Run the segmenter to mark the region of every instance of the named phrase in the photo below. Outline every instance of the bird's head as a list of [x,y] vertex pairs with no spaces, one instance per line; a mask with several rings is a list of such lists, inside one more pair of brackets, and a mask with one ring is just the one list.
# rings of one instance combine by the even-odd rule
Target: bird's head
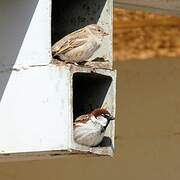
[[97,108],[99,109],[94,109],[96,110],[92,111],[91,115],[92,114],[103,127],[107,127],[110,121],[115,119],[109,112],[108,110],[100,108]]
[[109,35],[109,33],[105,32],[103,28],[96,24],[92,24],[87,26],[88,28],[91,32],[93,34],[98,37],[101,37]]

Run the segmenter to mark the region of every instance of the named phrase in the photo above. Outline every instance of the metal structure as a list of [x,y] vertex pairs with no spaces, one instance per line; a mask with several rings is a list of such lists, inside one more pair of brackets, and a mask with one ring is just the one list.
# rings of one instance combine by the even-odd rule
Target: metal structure
[[[107,130],[103,143],[98,147],[89,148],[84,146],[77,145],[73,139],[73,119],[82,113],[89,113],[89,103],[93,108],[100,107],[108,108],[115,116],[116,73],[112,68],[112,0],[72,1],[30,0],[31,1],[18,0],[15,2],[11,2],[0,1],[1,27],[0,31],[1,35],[0,48],[0,152],[0,159],[5,160],[12,157],[15,158],[20,157],[29,158],[50,157],[54,155],[58,155],[76,153],[83,153],[90,152],[95,154],[112,155],[114,146],[114,123],[110,124]],[[92,68],[84,67],[77,67],[70,65],[64,65],[52,64],[51,45],[56,41],[65,35],[88,24],[98,23],[110,34],[104,41],[102,46],[92,58],[104,58],[107,63],[91,63]],[[82,86],[88,87],[89,82],[95,84],[88,89],[85,94],[81,90]]]

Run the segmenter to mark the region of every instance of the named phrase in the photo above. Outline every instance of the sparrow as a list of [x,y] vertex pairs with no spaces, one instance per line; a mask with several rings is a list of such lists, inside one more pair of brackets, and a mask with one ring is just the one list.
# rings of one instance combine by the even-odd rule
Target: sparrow
[[103,139],[106,129],[110,122],[110,121],[116,119],[105,109],[99,108],[92,111],[92,112],[88,114],[82,115],[75,119],[74,126],[74,140],[79,144],[92,147],[95,146],[99,145]]
[[69,63],[76,64],[87,61],[101,45],[102,43],[103,37],[109,35],[103,29],[103,28],[96,24],[86,25],[85,27],[73,32],[61,39],[52,46],[52,57],[61,60],[66,62],[64,63]]

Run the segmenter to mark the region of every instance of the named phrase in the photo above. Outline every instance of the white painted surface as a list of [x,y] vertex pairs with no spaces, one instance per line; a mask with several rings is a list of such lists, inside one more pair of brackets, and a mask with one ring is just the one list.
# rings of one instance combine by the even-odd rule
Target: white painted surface
[[[1,92],[2,98],[0,104],[0,153],[30,152],[35,151],[59,150],[68,149],[69,147],[69,142],[71,137],[69,132],[71,129],[69,128],[71,121],[69,101],[69,92],[70,90],[68,85],[69,79],[69,71],[65,69],[54,67],[37,67],[19,71],[17,72],[13,71],[10,77],[4,92]],[[0,85],[4,79],[6,79],[7,74],[9,76],[8,72],[4,72],[0,74]]]
[[[112,69],[112,18],[113,4],[113,0],[82,0],[84,1],[77,0],[79,1],[63,2],[63,7],[61,1],[52,1],[54,2],[52,10],[52,38],[53,44],[59,40],[66,35],[74,31],[86,26],[90,24],[99,24],[109,35],[104,37],[101,45],[99,49],[95,52],[93,56],[89,58],[90,61],[95,59],[98,58],[103,58],[108,61],[105,62],[103,67],[103,63],[101,64],[101,68],[107,68],[107,64],[109,69]],[[99,68],[99,66],[96,66],[96,62],[92,65]],[[71,12],[71,14],[68,13]]]
[[50,22],[50,0],[22,0],[10,1],[0,0],[0,22],[1,26],[0,31],[0,66],[8,66],[12,67],[14,65],[38,65],[47,64],[51,61],[50,55],[50,51],[51,45],[50,40],[51,36],[50,27],[51,29]]
[[[0,71],[0,150],[0,154],[9,153],[35,152],[57,150],[65,150],[67,151],[72,149],[82,151],[88,151],[99,154],[112,154],[112,147],[95,148],[91,148],[74,145],[73,138],[73,104],[72,100],[73,95],[72,86],[72,82],[73,73],[80,72],[87,73],[91,73],[92,69],[76,67],[71,68],[63,66],[57,67],[53,64],[48,66],[30,67],[26,69],[14,70],[12,72],[8,70]],[[109,70],[96,70],[96,73],[109,76],[113,78],[113,82],[109,88],[103,102],[103,107],[109,109],[115,117],[115,92],[116,73]],[[106,135],[110,137],[114,146],[114,122],[108,128]]]
[[[107,76],[112,78],[112,81],[103,99],[103,102],[101,107],[104,108],[108,109],[115,118],[116,110],[116,71],[100,69],[93,71],[98,74]],[[114,150],[114,146],[115,146],[114,142],[115,132],[115,121],[118,120],[117,118],[116,120],[111,122],[109,126],[107,128],[105,134],[105,136],[110,138],[112,142],[113,143],[109,146],[103,147],[96,146],[98,147],[89,147],[80,145],[75,142],[74,143],[73,135],[72,138],[72,149],[80,151],[89,152],[91,152],[97,154],[109,155],[113,156]],[[90,69],[86,69],[78,68],[74,71],[72,68],[72,72],[76,73],[75,72],[77,71],[86,73],[84,72],[92,73],[92,70]],[[93,92],[97,94],[97,91]],[[98,100],[98,97],[97,98]]]
[[106,60],[110,62],[112,68],[113,59],[112,54],[112,19],[113,5],[113,1],[111,0],[107,0],[102,11],[98,21],[97,24],[99,24],[105,31],[105,32],[109,33],[109,35],[104,37],[101,47],[98,49],[90,59],[94,59],[98,57],[100,58],[102,57]]
[[[0,31],[0,108],[0,156],[7,153],[39,152],[44,151],[76,149],[81,150],[83,149],[74,147],[72,140],[73,126],[72,77],[73,73],[78,72],[91,72],[92,69],[76,67],[74,70],[64,66],[58,67],[48,64],[51,60],[51,45],[50,41],[51,37],[50,6],[51,0],[19,0],[10,2],[4,0],[0,0],[0,22],[1,26]],[[112,0],[108,0],[103,10],[98,23],[102,25],[107,32],[111,32],[112,24]],[[106,56],[112,63],[112,33],[105,41],[98,54]],[[114,79],[113,85],[110,89],[105,98],[106,106],[114,111],[115,97]],[[86,147],[85,151],[89,151],[98,153],[108,154],[109,151],[97,149],[93,151]],[[98,73],[113,76],[115,74],[109,70],[97,70]],[[112,124],[107,134],[114,139],[114,129]]]

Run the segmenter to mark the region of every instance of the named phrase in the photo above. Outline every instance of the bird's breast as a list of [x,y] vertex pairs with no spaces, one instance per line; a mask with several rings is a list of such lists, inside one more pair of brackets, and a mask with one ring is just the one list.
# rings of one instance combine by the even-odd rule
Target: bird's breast
[[78,143],[84,145],[91,146],[95,146],[99,144],[102,140],[104,136],[104,132],[101,132],[101,125],[93,123],[94,122],[89,121],[89,122],[85,124],[81,124],[81,126],[76,126],[78,127],[74,129],[74,140]]
[[64,55],[66,59],[71,61],[80,62],[88,60],[94,53],[99,47],[99,46],[96,41],[90,40],[88,41],[83,45],[79,47],[75,48],[70,51],[69,51],[65,54]]

